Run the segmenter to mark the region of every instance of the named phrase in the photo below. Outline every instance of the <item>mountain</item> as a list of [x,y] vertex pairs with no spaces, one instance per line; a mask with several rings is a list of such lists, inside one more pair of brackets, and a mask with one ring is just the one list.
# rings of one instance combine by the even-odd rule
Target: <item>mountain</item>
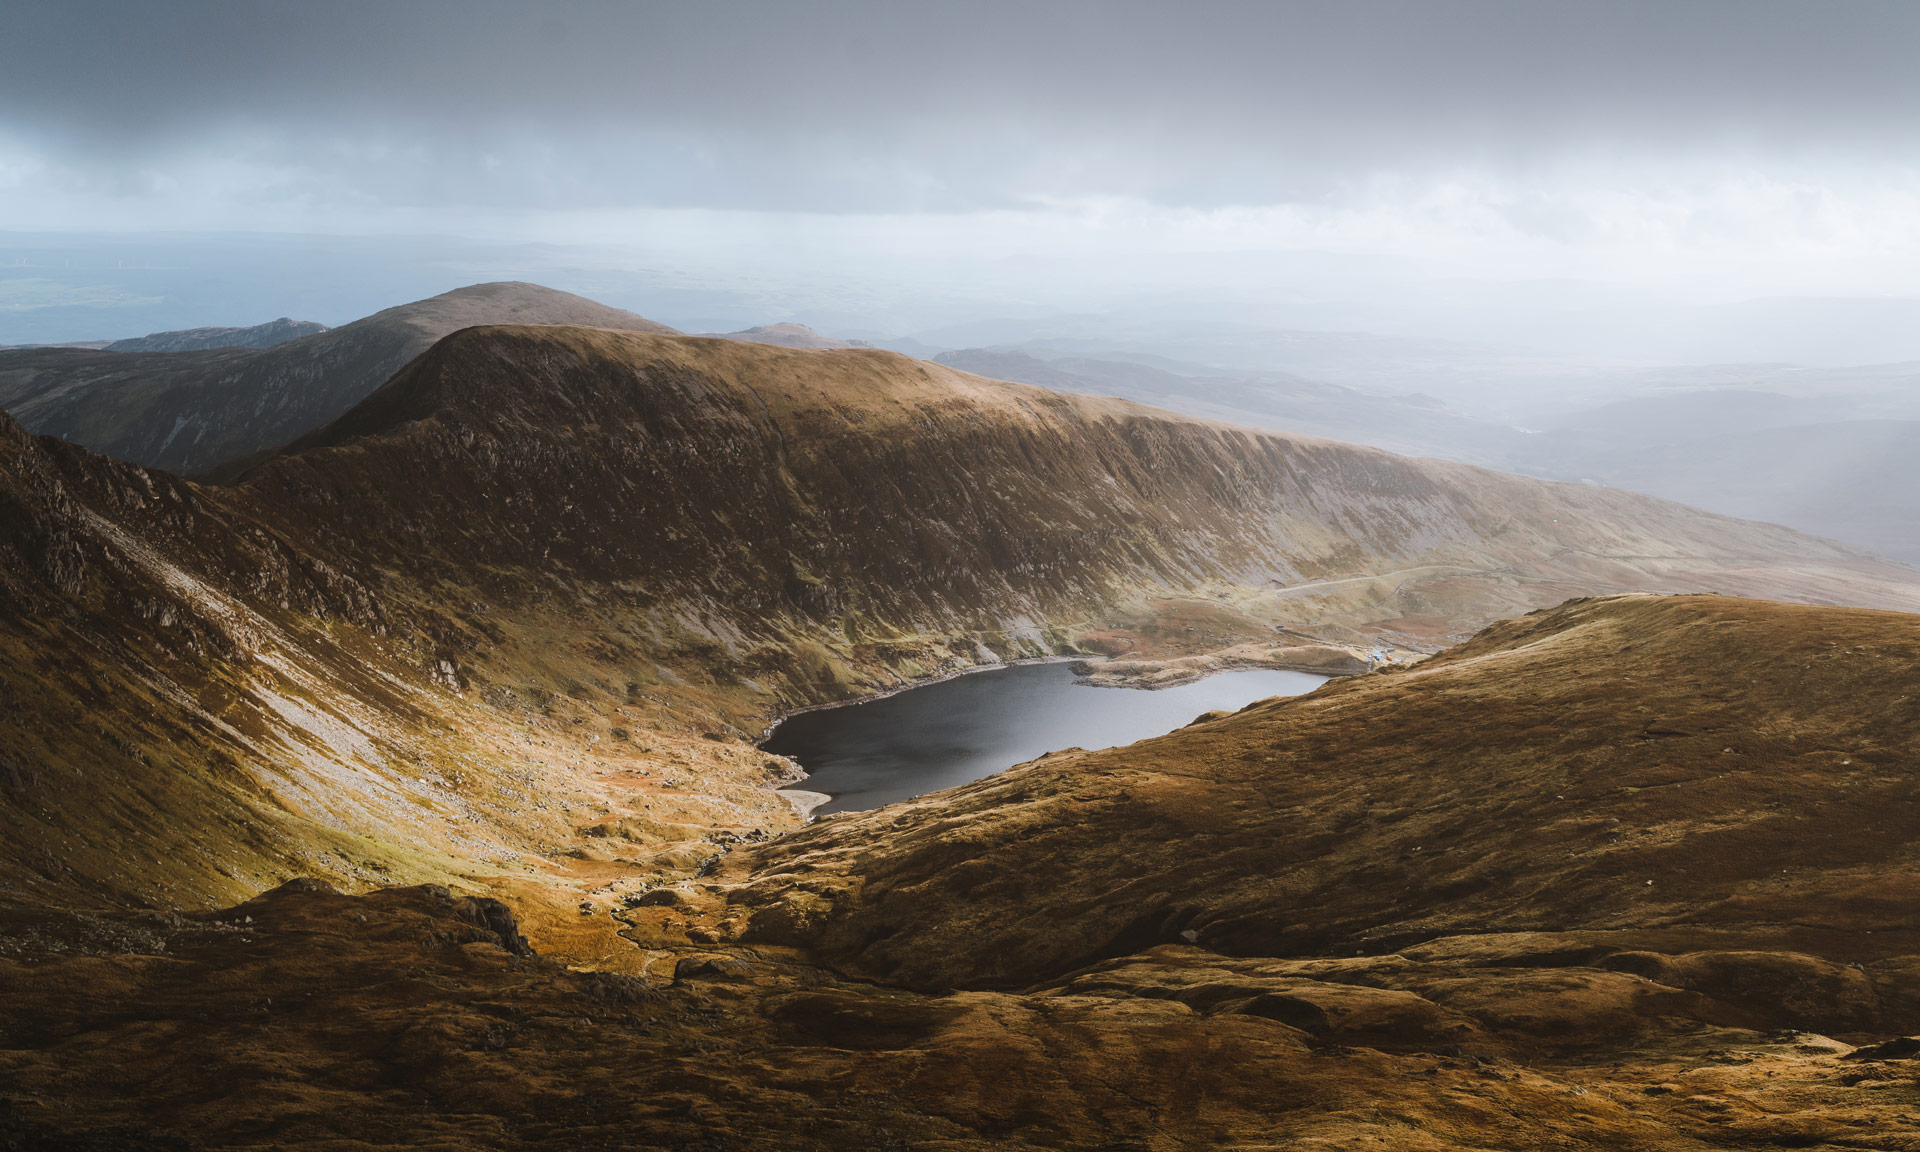
[[[809,350],[596,327],[535,324],[460,327],[335,419],[217,486],[112,458],[0,419],[0,1140],[19,1148],[442,1147],[1330,1147],[1539,1148],[1572,1131],[1605,1148],[1799,1143],[1905,1121],[1898,1068],[1852,1049],[1920,1026],[1906,894],[1915,615],[1696,596],[1590,600],[1480,630],[1498,618],[1601,592],[1704,591],[1920,610],[1920,574],[1823,540],[1602,487],[1556,484],[985,378],[873,349]],[[1432,657],[1118,750],[1066,750],[965,788],[809,827],[778,791],[796,772],[753,742],[780,715],[1020,657],[1275,650],[1278,630]]]
[[326,326],[310,321],[296,321],[283,317],[266,323],[249,327],[208,327],[153,333],[143,337],[118,340],[103,345],[106,350],[116,352],[153,352],[194,351],[231,347],[266,348],[294,339],[327,331]]
[[673,331],[636,315],[533,284],[499,283],[472,286],[381,312],[353,323],[264,348],[125,352],[42,349],[0,352],[0,404],[32,432],[58,436],[115,457],[183,474],[203,474],[226,462],[275,448],[348,410],[441,337],[466,326],[494,323],[561,323],[653,332]]
[[1720,435],[1675,445],[1646,448],[1613,461],[1605,471],[1610,484],[1846,540],[1913,566],[1920,562],[1920,422],[1883,420],[1809,424]]
[[[1908,759],[1920,731],[1909,671],[1920,654],[1920,616],[1707,596],[1585,600],[1500,624],[1414,668],[1357,677],[1120,749],[1063,751],[964,787],[734,848],[699,878],[649,889],[626,907],[531,923],[490,898],[428,885],[352,894],[306,879],[204,913],[50,907],[0,909],[0,1051],[10,1091],[0,1130],[12,1147],[134,1149],[288,1147],[567,1149],[584,1147],[837,1149],[1400,1148],[1459,1150],[1910,1147],[1920,976],[1910,863],[1920,830]],[[583,960],[593,930],[611,947]]]
[[[984,348],[1025,352],[1039,359],[1079,358],[1156,364],[1184,376],[1238,379],[1299,378],[1382,397],[1422,394],[1438,398],[1458,413],[1504,427],[1515,423],[1534,428],[1559,415],[1609,401],[1646,382],[1647,363],[1547,355],[1476,343],[1390,335],[1330,322],[1323,327],[1275,327],[1270,316],[1248,316],[1231,307],[1216,306],[1203,314],[1184,307],[1169,312],[1164,306],[1094,314],[980,322],[912,333],[911,343],[946,352]],[[889,339],[886,346],[907,349],[909,342]]]
[[355,408],[227,487],[200,486],[8,425],[0,482],[0,677],[20,723],[0,727],[0,753],[29,803],[0,809],[0,883],[43,894],[75,890],[162,905],[202,906],[256,892],[277,876],[316,875],[356,886],[413,878],[568,892],[582,881],[571,851],[641,862],[598,878],[667,874],[712,854],[712,837],[792,826],[784,800],[767,790],[768,761],[743,738],[788,709],[871,693],[998,659],[1095,652],[1127,635],[1178,633],[1209,650],[1273,639],[1276,625],[1406,651],[1430,650],[1497,617],[1597,591],[1698,590],[1903,608],[1920,607],[1920,574],[1808,537],[1604,488],[1548,483],[996,381],[875,350],[809,351],[593,327],[469,327],[441,340]]
[[704,334],[722,339],[794,348],[836,349],[871,346],[858,341],[846,341],[823,336],[804,325],[788,322],[749,328],[738,332]]

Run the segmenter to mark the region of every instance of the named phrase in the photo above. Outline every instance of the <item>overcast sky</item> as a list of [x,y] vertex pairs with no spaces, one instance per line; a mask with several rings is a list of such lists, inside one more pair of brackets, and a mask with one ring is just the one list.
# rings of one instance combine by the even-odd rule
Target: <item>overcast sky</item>
[[1341,3],[1109,2],[828,3],[415,0],[280,2],[9,0],[0,22],[0,227],[452,233],[502,240],[608,241],[688,254],[780,252],[788,259],[944,260],[977,257],[1307,250],[1388,256],[1440,275],[1576,278],[1665,287],[1702,300],[1757,294],[1920,294],[1920,4],[1909,2],[1726,0]]

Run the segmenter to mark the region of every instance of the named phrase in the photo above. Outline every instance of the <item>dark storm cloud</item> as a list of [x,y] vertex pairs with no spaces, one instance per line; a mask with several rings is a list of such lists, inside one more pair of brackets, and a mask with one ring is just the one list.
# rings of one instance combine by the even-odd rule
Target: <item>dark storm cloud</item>
[[456,0],[308,3],[13,0],[0,23],[0,127],[78,172],[131,179],[197,147],[302,171],[309,194],[396,203],[574,207],[643,204],[855,210],[975,207],[1049,197],[1132,196],[1177,205],[1312,199],[1370,172],[1454,165],[1526,166],[1580,150],[1640,158],[1728,149],[1791,158],[1912,162],[1920,152],[1920,5],[1902,2],[1783,3],[1760,0],[1546,3],[1061,3],[483,2]]

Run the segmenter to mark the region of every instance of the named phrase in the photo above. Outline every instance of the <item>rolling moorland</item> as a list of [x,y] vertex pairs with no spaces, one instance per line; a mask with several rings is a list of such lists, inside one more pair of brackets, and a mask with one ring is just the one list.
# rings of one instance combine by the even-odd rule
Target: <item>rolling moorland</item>
[[[331,422],[204,485],[0,423],[0,1097],[0,1132],[16,1147],[1405,1147],[1912,1147],[1920,1106],[1899,1049],[1854,1050],[1919,1027],[1908,911],[1910,695],[1920,575],[1840,545],[1609,489],[1539,481],[991,380],[878,350],[790,348],[599,327],[508,324],[452,331]],[[804,826],[776,788],[796,775],[752,742],[781,713],[1016,657],[1202,657],[1297,665],[1362,646],[1436,656],[1116,750],[1066,750],[962,789]]]

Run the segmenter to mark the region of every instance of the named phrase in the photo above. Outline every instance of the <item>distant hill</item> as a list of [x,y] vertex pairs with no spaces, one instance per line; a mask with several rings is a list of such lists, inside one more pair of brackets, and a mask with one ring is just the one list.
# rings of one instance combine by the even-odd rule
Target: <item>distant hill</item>
[[1209,366],[1115,352],[1093,357],[1037,344],[946,351],[936,361],[979,374],[1073,392],[1116,396],[1213,419],[1373,446],[1404,454],[1461,461],[1547,479],[1602,484],[1669,499],[1728,515],[1776,523],[1850,543],[1911,565],[1920,565],[1920,367],[1907,363],[1840,369],[1812,369],[1772,364],[1686,366],[1639,370],[1622,378],[1608,402],[1574,407],[1534,432],[1468,415],[1424,394],[1386,395],[1286,373],[1230,373]]
[[860,341],[849,341],[823,336],[804,325],[788,322],[759,326],[731,333],[708,333],[702,335],[729,340],[793,348],[820,349],[840,349],[873,346]]
[[154,333],[141,337],[114,341],[104,345],[105,350],[124,353],[148,352],[196,351],[230,347],[267,348],[295,339],[328,331],[327,326],[311,321],[297,321],[284,317],[266,323],[249,327],[207,327]]
[[0,352],[0,405],[32,432],[57,436],[114,457],[183,474],[203,474],[226,462],[277,447],[344,413],[440,338],[465,327],[503,323],[566,324],[668,334],[674,330],[634,314],[539,285],[503,282],[476,285],[386,310],[353,323],[262,348],[212,348],[188,351],[92,351],[80,349],[29,349]]
[[1907,564],[1920,566],[1920,438],[1920,421],[1881,420],[1831,422],[1726,431],[1619,452],[1603,459],[1582,457],[1588,471],[1608,484],[1752,519],[1774,522],[1867,547]]
[[1505,466],[1524,473],[1554,479],[1596,482],[1671,499],[1730,515],[1782,524],[1864,547],[1909,564],[1920,565],[1920,413],[1911,364],[1884,368],[1776,373],[1747,387],[1662,389],[1579,412],[1526,441]]
[[1380,395],[1287,373],[1233,374],[1209,367],[1143,357],[1124,360],[1082,356],[1037,356],[1025,349],[979,348],[946,352],[934,357],[938,362],[983,375],[1072,392],[1115,396],[1208,418],[1279,431],[1325,437],[1402,453],[1501,467],[1524,436],[1515,429],[1460,414],[1433,397],[1419,394]]

